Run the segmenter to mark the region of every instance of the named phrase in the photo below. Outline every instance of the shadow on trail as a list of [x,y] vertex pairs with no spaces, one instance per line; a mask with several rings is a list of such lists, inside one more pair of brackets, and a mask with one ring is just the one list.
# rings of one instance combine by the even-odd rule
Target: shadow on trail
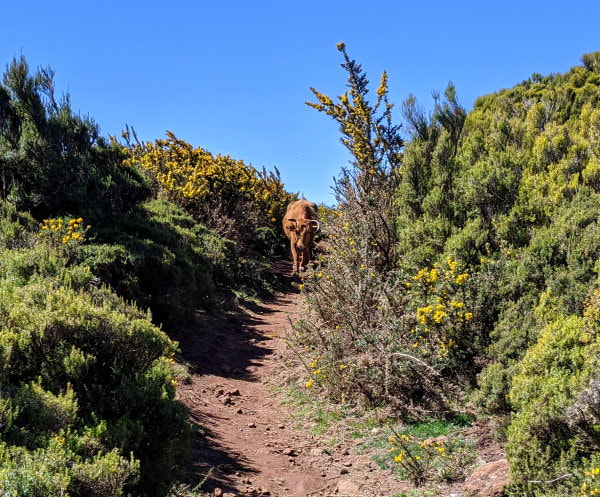
[[198,313],[193,323],[175,333],[172,337],[179,342],[183,360],[193,377],[178,389],[181,400],[190,408],[190,419],[198,431],[192,446],[192,463],[186,481],[192,488],[201,483],[201,491],[212,492],[217,486],[226,492],[238,493],[234,480],[242,475],[250,476],[256,471],[249,464],[244,454],[228,452],[219,436],[212,428],[224,423],[230,423],[230,407],[221,403],[222,398],[215,398],[215,392],[202,386],[198,378],[212,376],[216,385],[221,380],[232,379],[253,383],[259,381],[256,373],[262,362],[274,352],[266,343],[270,338],[272,328],[274,335],[282,335],[284,326],[283,317],[273,320],[273,315],[278,312],[278,308],[291,303],[293,294],[299,293],[291,277],[291,263],[281,261],[273,269],[288,277],[285,290],[275,296],[260,303],[245,301],[243,306],[232,301],[225,304],[222,309],[214,313]]

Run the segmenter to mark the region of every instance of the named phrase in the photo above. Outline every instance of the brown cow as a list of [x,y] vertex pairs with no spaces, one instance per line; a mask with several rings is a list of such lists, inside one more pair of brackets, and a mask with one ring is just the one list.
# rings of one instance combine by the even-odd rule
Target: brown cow
[[283,229],[285,233],[290,240],[291,251],[293,259],[293,275],[299,274],[300,270],[304,271],[309,261],[311,248],[312,248],[314,236],[320,229],[318,218],[318,209],[315,203],[302,198],[289,204],[285,215],[282,221]]

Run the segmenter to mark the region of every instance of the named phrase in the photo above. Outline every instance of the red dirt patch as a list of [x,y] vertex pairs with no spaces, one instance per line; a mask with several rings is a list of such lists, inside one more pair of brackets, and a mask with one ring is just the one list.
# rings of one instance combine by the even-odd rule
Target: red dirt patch
[[218,488],[236,495],[263,495],[301,497],[324,494],[337,484],[330,472],[312,464],[311,441],[289,427],[287,412],[276,397],[267,390],[266,382],[279,373],[282,366],[281,352],[285,346],[282,338],[290,330],[290,317],[297,313],[301,295],[291,289],[287,294],[279,294],[269,302],[253,305],[244,312],[236,311],[224,316],[199,315],[194,326],[185,331],[179,339],[184,358],[191,368],[191,381],[178,387],[179,398],[188,406],[193,420],[205,434],[194,443],[193,456],[192,481],[199,482],[211,473],[201,490],[213,492]]
[[[189,408],[192,420],[201,432],[194,442],[189,481],[191,488],[202,482],[201,490],[211,495],[293,497],[342,496],[371,497],[396,495],[413,487],[406,482],[397,481],[390,471],[378,470],[372,460],[372,454],[354,450],[350,442],[345,446],[339,444],[334,447],[302,430],[293,428],[294,415],[282,402],[280,396],[269,391],[275,378],[289,376],[285,369],[287,353],[284,338],[291,329],[291,321],[301,310],[302,295],[290,284],[288,292],[277,294],[271,301],[249,305],[243,310],[236,306],[217,315],[199,314],[193,325],[176,335],[191,373],[190,381],[179,385],[178,396]],[[501,448],[489,435],[489,425],[475,425],[472,430],[475,439],[480,440],[478,450],[480,461],[488,462],[501,457]],[[435,484],[441,495],[460,496],[464,489],[462,482],[442,488]],[[289,277],[291,266],[287,261],[277,269]]]

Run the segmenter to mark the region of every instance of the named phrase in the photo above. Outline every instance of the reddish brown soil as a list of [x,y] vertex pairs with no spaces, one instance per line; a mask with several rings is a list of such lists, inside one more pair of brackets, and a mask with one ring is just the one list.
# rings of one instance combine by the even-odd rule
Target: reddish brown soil
[[272,300],[248,308],[244,311],[233,311],[225,315],[203,315],[198,317],[196,324],[179,339],[185,360],[191,368],[191,381],[182,384],[178,390],[179,397],[189,407],[193,420],[204,433],[195,443],[193,457],[193,481],[199,482],[209,475],[201,489],[213,493],[217,488],[235,495],[309,496],[326,494],[336,486],[337,478],[331,468],[314,464],[313,442],[292,427],[288,412],[268,386],[283,367],[282,354],[285,347],[283,338],[290,330],[290,320],[298,312],[301,295],[290,285],[289,292],[277,294]]
[[[302,295],[290,284],[288,290],[267,301],[243,310],[232,305],[230,312],[199,315],[194,325],[180,333],[179,340],[184,359],[190,368],[191,378],[178,387],[178,396],[190,409],[192,419],[200,431],[193,448],[190,487],[198,485],[205,494],[230,496],[267,495],[276,497],[357,496],[369,497],[397,495],[411,487],[407,483],[399,482],[388,472],[376,469],[370,454],[359,453],[350,445],[333,445],[311,436],[309,430],[296,428],[294,413],[283,404],[281,395],[273,392],[274,379],[290,376],[287,370],[285,337],[291,328],[290,322],[301,310]],[[436,495],[461,495],[462,487],[457,484]],[[286,264],[280,271],[285,272],[290,264]]]

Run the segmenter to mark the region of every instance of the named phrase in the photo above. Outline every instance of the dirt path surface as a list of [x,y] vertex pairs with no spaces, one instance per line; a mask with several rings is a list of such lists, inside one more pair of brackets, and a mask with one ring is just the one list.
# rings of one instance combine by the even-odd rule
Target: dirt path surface
[[[274,387],[293,375],[288,370],[290,352],[285,345],[285,338],[291,330],[291,324],[301,311],[302,295],[291,284],[287,263],[274,269],[287,276],[290,284],[286,292],[276,294],[270,301],[240,307],[233,305],[215,314],[199,314],[193,326],[186,328],[178,337],[184,358],[192,376],[178,387],[178,396],[189,408],[192,420],[201,432],[194,442],[190,475],[191,487],[198,486],[201,495],[219,497],[267,496],[280,497],[376,497],[400,495],[412,488],[407,482],[400,482],[388,471],[379,470],[373,460],[373,453],[358,450],[346,436],[346,442],[334,444],[326,437],[320,439],[298,424],[300,417],[283,403],[283,397]],[[501,447],[491,439],[487,428],[477,434],[478,427],[474,425],[473,430],[478,440],[479,461],[483,463],[500,459],[503,455]],[[453,497],[463,496],[463,483],[455,483],[426,494]]]
[[287,497],[301,497],[335,495],[349,495],[357,490],[348,475],[351,463],[343,459],[350,454],[342,448],[324,450],[304,431],[293,427],[289,411],[273,391],[273,379],[281,375],[284,365],[285,337],[292,327],[290,322],[300,310],[301,295],[290,286],[290,291],[276,295],[271,301],[252,306],[248,309],[215,316],[205,315],[199,317],[196,324],[179,338],[181,348],[192,373],[190,381],[182,383],[178,389],[179,398],[190,408],[192,419],[205,433],[205,437],[198,437],[193,454],[193,471],[196,483],[209,475],[201,489],[209,494],[231,496],[264,495]]

